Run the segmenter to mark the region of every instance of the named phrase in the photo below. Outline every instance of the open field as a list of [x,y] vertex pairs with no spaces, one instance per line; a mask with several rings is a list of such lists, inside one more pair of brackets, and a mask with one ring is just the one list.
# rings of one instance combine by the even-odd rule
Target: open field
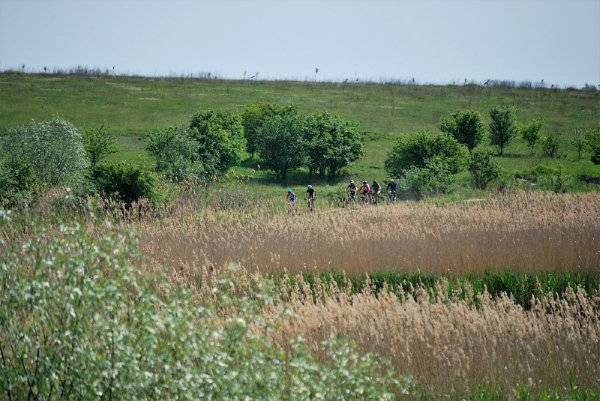
[[[437,130],[441,119],[453,111],[471,109],[481,112],[487,124],[489,108],[496,105],[515,107],[518,120],[524,122],[537,117],[544,120],[543,134],[558,134],[561,146],[560,159],[544,158],[537,152],[532,156],[521,138],[516,138],[506,151],[506,156],[497,159],[509,175],[542,164],[551,166],[562,165],[565,174],[574,177],[566,184],[570,188],[580,190],[596,190],[598,185],[580,183],[576,177],[582,174],[600,177],[600,166],[595,166],[585,157],[579,161],[569,141],[577,129],[600,128],[600,92],[573,90],[490,88],[475,86],[428,86],[294,82],[216,81],[206,80],[63,76],[0,74],[0,129],[28,122],[32,119],[43,120],[58,114],[81,128],[96,128],[104,124],[108,132],[118,137],[119,152],[110,157],[114,160],[128,160],[141,165],[152,166],[153,161],[143,149],[146,133],[175,124],[187,124],[193,112],[208,108],[217,109],[240,110],[250,102],[263,101],[297,105],[301,111],[328,111],[359,122],[367,132],[364,156],[347,170],[356,179],[384,179],[383,162],[397,135],[426,129]],[[257,163],[247,162],[233,171],[233,175],[247,177],[249,183],[273,197],[282,187],[274,183],[269,173],[255,170]],[[457,186],[460,197],[479,197],[481,192],[468,189],[468,176],[463,173]],[[306,183],[311,179],[304,174],[292,174],[285,185]]]

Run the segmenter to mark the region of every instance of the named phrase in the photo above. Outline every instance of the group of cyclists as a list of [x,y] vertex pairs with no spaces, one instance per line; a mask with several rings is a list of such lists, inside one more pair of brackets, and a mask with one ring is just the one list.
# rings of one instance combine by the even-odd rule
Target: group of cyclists
[[[359,186],[352,179],[346,189],[346,196],[343,202],[346,205],[356,204],[359,193],[362,204],[378,204],[380,200],[382,188],[378,181],[374,180],[371,186],[366,180]],[[306,198],[308,210],[311,212],[315,211],[316,203],[316,191],[312,185],[308,185],[306,191]],[[297,206],[298,198],[293,189],[288,187],[286,199],[288,206],[289,213],[295,213]],[[395,179],[391,179],[387,182],[386,191],[388,195],[388,200],[392,202],[396,200],[398,186]]]

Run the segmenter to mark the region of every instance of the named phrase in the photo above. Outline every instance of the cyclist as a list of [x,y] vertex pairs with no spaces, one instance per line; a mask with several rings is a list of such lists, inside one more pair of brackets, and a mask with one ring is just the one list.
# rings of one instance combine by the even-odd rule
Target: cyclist
[[288,206],[288,213],[291,214],[295,214],[296,212],[297,197],[292,188],[288,188],[286,198]]
[[397,185],[396,181],[392,178],[388,183],[386,189],[388,193],[390,201],[394,202],[396,201],[397,191]]
[[352,180],[351,179],[350,183],[347,188],[347,196],[348,202],[355,202],[356,193],[357,191],[357,187],[354,181]]
[[308,185],[307,188],[307,194],[308,208],[311,213],[315,210],[316,192],[312,185]]
[[371,191],[371,189],[367,181],[363,181],[361,186],[360,191],[362,195],[363,204],[368,204],[369,202],[369,195]]
[[381,192],[381,187],[379,183],[375,180],[374,179],[371,189],[371,194],[373,202],[374,205],[378,204],[378,200]]

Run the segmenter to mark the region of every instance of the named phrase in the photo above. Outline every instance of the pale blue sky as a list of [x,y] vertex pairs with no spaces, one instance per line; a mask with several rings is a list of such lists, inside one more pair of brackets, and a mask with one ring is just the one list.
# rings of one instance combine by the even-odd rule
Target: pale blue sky
[[160,74],[210,71],[225,77],[235,78],[260,72],[260,78],[315,78],[314,68],[319,67],[318,79],[345,79],[415,78],[421,82],[462,82],[465,78],[479,80],[490,78],[540,81],[565,85],[600,84],[600,0],[440,1],[213,1],[134,1],[0,0],[0,69],[24,65],[29,69],[48,67],[69,67],[79,64],[101,68],[116,66],[116,72],[125,73]]

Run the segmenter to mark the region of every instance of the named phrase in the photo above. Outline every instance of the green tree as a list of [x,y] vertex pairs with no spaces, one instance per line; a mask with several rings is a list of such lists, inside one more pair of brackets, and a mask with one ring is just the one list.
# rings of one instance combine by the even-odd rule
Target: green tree
[[156,193],[155,189],[156,185],[156,181],[153,175],[149,172],[139,167],[122,162],[117,164],[100,164],[93,172],[93,180],[97,190],[104,194],[104,196],[129,204],[142,198],[154,201]]
[[23,202],[27,203],[35,198],[38,190],[41,185],[37,176],[35,169],[25,161],[14,159],[7,159],[5,160],[0,160],[0,207],[13,207]]
[[411,193],[419,200],[428,195],[440,194],[449,192],[454,182],[454,177],[448,164],[446,159],[439,157],[434,157],[426,162],[422,167],[412,166],[407,169],[400,181],[400,188]]
[[295,111],[294,106],[290,105],[284,106],[270,103],[259,102],[248,105],[242,113],[242,120],[246,142],[246,149],[253,159],[257,149],[259,140],[258,135],[263,124],[269,119],[277,115]]
[[558,155],[559,145],[558,139],[553,135],[546,135],[542,140],[542,149],[545,156],[549,157],[554,158]]
[[322,176],[336,177],[344,167],[348,166],[362,155],[362,136],[359,130],[358,124],[346,121],[337,116],[326,112],[309,116],[307,122],[308,126],[305,132],[305,139],[307,144],[308,166],[311,172],[317,172]]
[[466,111],[462,112],[455,112],[441,122],[440,130],[451,135],[459,142],[465,145],[471,151],[480,143],[484,135],[485,131],[481,117],[478,112],[470,111]]
[[260,129],[259,134],[259,140],[257,148],[265,167],[271,169],[276,172],[278,178],[285,179],[289,170],[300,167],[305,164],[307,160],[305,136],[306,128],[306,119],[297,113],[286,113],[281,115],[277,115],[267,120]]
[[199,145],[197,141],[189,136],[188,130],[181,127],[170,127],[166,129],[155,131],[150,135],[147,147],[148,152],[154,156],[156,160],[156,167],[157,171],[164,173],[169,180],[176,182],[180,182],[191,176],[196,175],[203,171],[202,165],[199,154]]
[[586,143],[585,135],[580,131],[582,130],[576,130],[575,135],[572,139],[570,143],[575,149],[577,153],[577,160],[581,160],[582,154],[584,150],[585,150],[587,146],[587,141]]
[[495,107],[490,110],[490,115],[491,121],[489,125],[491,144],[497,146],[499,150],[499,155],[502,155],[505,148],[516,134],[517,130],[513,109],[504,109],[497,107]]
[[531,153],[533,153],[536,145],[540,138],[540,131],[544,123],[539,119],[534,119],[526,125],[520,128],[520,132],[522,137],[527,143],[527,144],[530,149]]
[[80,131],[70,123],[60,118],[54,118],[45,122],[34,123],[16,128],[9,129],[0,139],[0,157],[23,162],[32,168],[41,183],[45,186],[68,185],[76,185],[82,183],[89,164],[84,148]]
[[85,130],[82,138],[84,147],[90,163],[90,167],[92,170],[97,166],[99,162],[107,156],[115,152],[116,150],[114,138],[105,131],[104,124],[100,128]]
[[500,168],[497,162],[495,162],[489,152],[482,150],[478,150],[473,152],[472,152],[469,164],[469,170],[475,187],[481,189],[485,189],[490,183],[498,178],[500,174]]
[[202,163],[205,173],[211,176],[220,175],[239,162],[245,146],[242,123],[239,115],[233,112],[209,110],[195,114],[192,118],[189,128],[189,136],[198,143],[198,158]]
[[597,128],[588,132],[585,136],[587,145],[590,150],[592,154],[591,157],[591,161],[596,165],[600,164],[600,129]]
[[445,163],[450,174],[454,174],[462,170],[467,163],[469,153],[467,148],[447,133],[437,134],[423,132],[412,135],[403,135],[398,141],[390,153],[389,153],[385,162],[385,167],[388,173],[392,176],[402,176],[409,168],[414,167],[421,168],[426,166],[429,161],[434,158],[438,158]]

